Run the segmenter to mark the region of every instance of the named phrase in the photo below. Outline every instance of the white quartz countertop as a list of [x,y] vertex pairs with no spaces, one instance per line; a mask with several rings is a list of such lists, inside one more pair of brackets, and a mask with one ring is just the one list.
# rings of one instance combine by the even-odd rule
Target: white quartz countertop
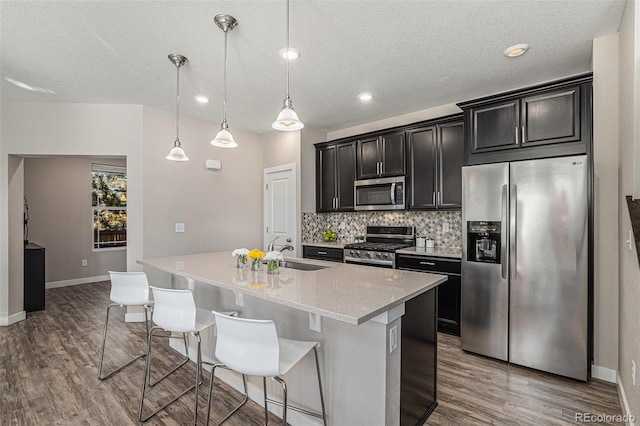
[[396,251],[397,254],[405,254],[423,256],[442,257],[462,259],[462,252],[460,248],[456,249],[448,248],[418,248],[414,246],[397,250]]
[[345,242],[327,242],[320,240],[316,241],[306,242],[302,242],[303,247],[304,246],[313,246],[331,248],[343,249],[344,247]]
[[305,271],[286,268],[281,268],[278,275],[266,274],[266,265],[263,265],[263,271],[255,272],[236,268],[236,262],[229,251],[139,260],[142,265],[201,282],[266,300],[275,303],[352,324],[358,325],[435,287],[447,279],[444,275],[398,270],[285,257],[285,260],[294,260],[299,262],[327,266],[327,268],[314,271]]

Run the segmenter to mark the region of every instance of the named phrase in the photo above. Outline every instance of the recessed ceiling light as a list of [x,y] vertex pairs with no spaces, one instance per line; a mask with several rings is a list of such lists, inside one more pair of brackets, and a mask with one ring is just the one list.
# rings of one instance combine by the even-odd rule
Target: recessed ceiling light
[[373,96],[372,94],[367,92],[364,92],[358,95],[359,100],[363,102],[367,102],[372,100]]
[[503,52],[506,57],[512,58],[520,56],[527,52],[530,46],[527,44],[517,44],[508,48]]
[[209,102],[209,98],[207,96],[201,95],[197,95],[193,98],[198,102],[204,104]]
[[293,60],[297,59],[300,55],[300,51],[297,49],[290,47],[289,46],[288,52],[286,48],[282,48],[279,52],[280,56],[284,58],[284,59]]

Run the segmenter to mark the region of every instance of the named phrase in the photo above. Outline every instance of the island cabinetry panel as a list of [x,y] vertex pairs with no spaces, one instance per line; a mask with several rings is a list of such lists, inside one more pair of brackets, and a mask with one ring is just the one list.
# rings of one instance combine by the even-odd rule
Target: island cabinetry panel
[[24,256],[24,311],[31,312],[45,309],[45,248],[33,243],[29,243],[25,245]]
[[316,212],[347,211],[353,211],[354,207],[354,184],[356,172],[356,141],[344,143],[324,146],[316,149]]
[[343,249],[335,248],[330,248],[318,246],[303,246],[303,258],[322,260],[337,262],[343,262]]
[[591,136],[591,91],[592,79],[591,74],[528,88],[458,104],[464,110],[465,128],[465,164],[467,165],[584,154],[590,150]]
[[398,269],[409,270],[431,273],[446,274],[448,278],[446,282],[440,285],[437,290],[438,320],[438,331],[459,336],[460,332],[461,266],[460,259],[405,255],[397,255],[397,265]]
[[401,176],[405,174],[405,136],[404,131],[399,131],[367,137],[358,140],[357,144],[358,162],[358,168],[357,179],[367,179],[379,177]]
[[408,152],[409,186],[410,190],[409,209],[455,209],[461,207],[461,172],[464,156],[464,127],[461,119],[456,120],[439,123],[434,123],[426,127],[419,128],[408,131]]

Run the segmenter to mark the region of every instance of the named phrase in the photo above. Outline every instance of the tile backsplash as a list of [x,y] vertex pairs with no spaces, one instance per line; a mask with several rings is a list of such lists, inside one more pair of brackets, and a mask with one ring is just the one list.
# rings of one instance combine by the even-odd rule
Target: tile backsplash
[[[325,213],[302,213],[302,240],[306,242],[317,241],[323,241],[322,232],[327,229],[331,229],[338,234],[337,241],[346,243],[353,242],[357,236],[366,234],[366,226],[371,225],[396,226],[416,226],[416,235],[434,239],[437,247],[448,248],[460,248],[462,239],[461,222],[461,211],[403,211],[401,212],[347,212]],[[447,222],[449,226],[448,232],[443,232],[443,226]],[[340,225],[343,221],[346,229],[340,229]]]

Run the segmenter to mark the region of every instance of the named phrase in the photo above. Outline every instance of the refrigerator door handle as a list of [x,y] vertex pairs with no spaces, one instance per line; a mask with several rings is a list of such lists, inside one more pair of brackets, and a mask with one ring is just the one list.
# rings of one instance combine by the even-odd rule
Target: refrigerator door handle
[[502,185],[501,210],[501,219],[503,228],[501,234],[501,275],[502,279],[507,279],[508,269],[507,242],[508,242],[507,237],[506,227],[508,222],[508,206],[507,202],[508,192],[508,185]]
[[509,222],[510,226],[509,239],[510,243],[509,245],[510,273],[511,279],[515,279],[517,274],[517,251],[516,247],[517,227],[517,185],[512,185],[510,197],[510,218]]

